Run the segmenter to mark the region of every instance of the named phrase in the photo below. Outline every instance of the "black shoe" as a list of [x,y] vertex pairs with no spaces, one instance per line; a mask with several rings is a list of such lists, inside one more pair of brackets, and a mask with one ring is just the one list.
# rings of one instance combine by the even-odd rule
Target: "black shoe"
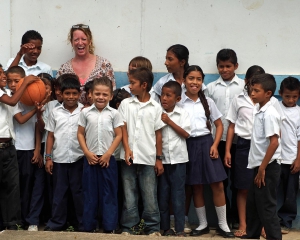
[[116,232],[113,230],[103,230],[103,233],[110,234],[114,234]]
[[9,226],[7,226],[7,230],[18,230],[19,229],[17,224]]
[[207,225],[207,227],[201,230],[197,230],[195,229],[191,231],[190,236],[198,236],[209,233],[210,231],[209,227]]
[[228,232],[226,232],[219,227],[216,229],[216,233],[217,233],[225,238],[235,238],[234,233],[230,231]]
[[44,231],[54,231],[48,226],[47,225],[44,229]]

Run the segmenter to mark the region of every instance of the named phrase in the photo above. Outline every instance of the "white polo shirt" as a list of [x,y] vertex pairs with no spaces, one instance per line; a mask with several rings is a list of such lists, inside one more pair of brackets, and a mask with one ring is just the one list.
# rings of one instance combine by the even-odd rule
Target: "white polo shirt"
[[[188,162],[188,155],[186,143],[186,139],[177,134],[170,125],[165,125],[162,129],[163,148],[163,152],[164,158],[162,162],[164,164],[175,164]],[[172,112],[168,113],[163,110],[163,112],[167,114],[172,121],[184,130],[189,134],[191,134],[190,118],[188,112],[180,107],[176,106]]]
[[[273,107],[271,102],[269,100],[263,107],[259,109],[259,104],[256,104],[254,111],[254,122],[251,140],[250,150],[249,155],[248,164],[247,168],[251,169],[260,166],[264,158],[270,143],[269,137],[275,135],[280,136],[280,116],[274,107]],[[275,159],[279,163],[281,162],[277,159],[281,159],[281,148],[280,137],[278,139],[279,145],[271,159],[269,163],[273,162]]]
[[83,109],[81,113],[79,118],[78,125],[79,125],[85,128],[86,143],[89,150],[90,151],[97,155],[103,155],[108,150],[111,145],[113,141],[115,136],[114,129],[123,125],[124,125],[122,118],[120,114],[117,110],[112,108],[108,104],[101,112],[93,105],[87,108]]
[[69,110],[64,108],[63,104],[54,108],[51,112],[49,118],[45,127],[46,130],[54,133],[53,157],[53,161],[57,163],[73,163],[80,159],[84,155],[77,139],[78,121],[81,110],[83,106],[80,102],[77,107],[71,114]]
[[[229,84],[226,84],[224,80],[223,80],[221,76],[215,81],[208,84],[206,90],[204,91],[205,95],[211,98],[215,103],[217,107],[222,114],[221,120],[222,120],[223,125],[224,129],[221,140],[226,142],[227,131],[229,124],[229,122],[225,119],[227,115],[230,105],[234,97],[242,92],[244,88],[244,80],[240,79],[236,74],[235,77],[231,80]],[[215,128],[213,125],[213,133],[215,133]]]
[[[204,108],[199,98],[198,98],[196,102],[195,102],[187,96],[185,94],[182,100],[182,104],[183,108],[187,111],[190,117],[191,125],[191,132],[190,137],[194,137],[203,136],[209,134],[210,134],[210,132],[206,125],[207,117],[206,119]],[[211,98],[207,97],[206,98],[209,106],[210,114],[210,120],[212,124],[210,125],[214,125],[213,122],[222,117],[222,115]]]
[[280,101],[280,105],[286,117],[286,119],[281,122],[281,144],[282,149],[281,156],[281,163],[284,164],[291,164],[293,163],[297,156],[298,148],[298,141],[300,141],[300,108],[297,104],[295,107],[285,107]]
[[[26,76],[30,75],[34,75],[36,76],[41,73],[47,73],[53,76],[51,67],[48,65],[38,60],[36,64],[31,66],[27,66],[27,65],[24,60],[24,55],[23,55],[20,60],[18,66],[22,67],[24,69]],[[12,62],[13,62],[14,58],[11,58],[7,63],[6,70],[8,69]]]
[[[127,125],[128,139],[129,146],[133,153],[134,159],[134,164],[141,164],[154,166],[156,161],[156,138],[155,131],[161,129],[165,124],[161,120],[162,109],[160,105],[154,100],[150,98],[150,100],[144,103],[140,102],[136,96],[130,98],[124,99],[121,103],[118,109],[124,121]],[[124,158],[125,154],[124,147],[121,147],[121,158]]]
[[[4,103],[0,102],[0,138],[11,138],[15,139],[15,134],[13,124],[13,115],[11,109],[10,111],[10,106]],[[1,97],[5,94],[9,96],[10,96],[10,91],[7,89],[1,89],[0,87],[0,97]]]

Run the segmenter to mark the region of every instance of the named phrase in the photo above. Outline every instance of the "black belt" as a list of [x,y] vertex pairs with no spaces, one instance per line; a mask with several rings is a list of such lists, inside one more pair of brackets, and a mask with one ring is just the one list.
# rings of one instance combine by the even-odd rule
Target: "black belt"
[[11,139],[10,141],[6,142],[0,142],[0,149],[4,149],[8,147],[13,145],[13,143]]

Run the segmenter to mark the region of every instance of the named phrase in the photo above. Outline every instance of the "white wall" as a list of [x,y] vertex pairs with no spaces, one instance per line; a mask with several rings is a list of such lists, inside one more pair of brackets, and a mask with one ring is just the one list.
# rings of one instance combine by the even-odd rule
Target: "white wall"
[[262,65],[268,72],[275,74],[299,74],[300,70],[299,66],[300,60],[299,48],[300,30],[299,0],[155,0],[15,0],[0,0],[1,4],[0,11],[1,17],[0,40],[0,62],[5,65],[8,58],[15,55],[19,49],[21,38],[25,31],[32,29],[39,31],[44,39],[43,52],[40,59],[51,65],[53,69],[58,69],[60,65],[72,57],[71,46],[67,44],[67,35],[70,28],[73,24],[80,23],[88,24],[93,32],[96,49],[96,53],[109,59],[112,63],[115,71],[126,71],[130,59],[138,55],[142,55],[149,58],[152,62],[156,72],[165,71],[164,61],[166,50],[171,44],[180,43],[186,45],[190,51],[190,63],[200,65],[206,73],[216,73],[215,58],[218,51],[222,48],[233,48],[237,53],[240,66],[237,73],[245,73],[248,67],[254,64]]

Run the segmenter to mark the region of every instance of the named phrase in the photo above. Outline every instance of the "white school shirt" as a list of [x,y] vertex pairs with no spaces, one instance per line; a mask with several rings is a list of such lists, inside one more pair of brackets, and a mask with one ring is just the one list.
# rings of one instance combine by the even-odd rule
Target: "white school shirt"
[[[35,148],[35,124],[37,119],[36,118],[36,114],[34,114],[28,121],[23,124],[19,124],[16,120],[16,119],[13,120],[14,124],[14,128],[16,136],[15,140],[15,144],[16,150],[34,150]],[[23,115],[29,112],[36,107],[32,106],[28,106],[20,102],[18,102],[16,106],[13,109],[13,115],[17,115],[15,114],[20,113]]]
[[278,113],[274,107],[273,107],[271,102],[269,100],[263,107],[259,109],[259,104],[256,104],[254,110],[254,121],[249,154],[248,164],[247,168],[251,169],[260,166],[264,158],[270,143],[269,137],[274,135],[278,135],[278,139],[279,145],[271,159],[269,164],[275,160],[280,164],[281,153],[280,132],[280,117]]
[[[11,138],[15,139],[15,134],[13,124],[13,115],[9,105],[8,105],[4,103],[0,102],[0,138]],[[5,94],[9,96],[10,96],[10,91],[7,89],[1,89],[0,87],[0,97],[1,97]]]
[[[155,131],[161,129],[165,124],[161,120],[162,109],[160,105],[154,100],[150,98],[148,102],[142,103],[135,96],[130,98],[124,99],[121,103],[118,109],[124,121],[127,125],[128,139],[129,146],[134,155],[133,163],[154,166],[156,161],[156,138]],[[121,152],[121,158],[124,158],[125,154],[124,148],[122,145]]]
[[[186,139],[177,134],[170,125],[165,125],[162,129],[162,134],[163,146],[162,150],[164,157],[162,164],[175,164],[188,162],[188,155],[186,143]],[[189,115],[187,111],[180,107],[175,105],[174,111],[168,113],[163,110],[163,112],[167,114],[172,121],[184,130],[189,134],[191,134],[191,126],[190,119]]]
[[103,155],[108,150],[112,143],[115,137],[114,129],[123,125],[124,125],[122,118],[120,114],[116,109],[112,108],[108,105],[100,112],[94,104],[89,107],[82,110],[79,118],[78,125],[79,125],[85,128],[85,135],[87,147],[90,151],[97,155]]
[[[244,89],[242,93],[241,93],[232,100],[226,119],[235,124],[234,132],[240,137],[246,139],[250,140],[251,139],[253,123],[254,118],[253,113],[253,112],[255,105],[250,98],[247,93]],[[281,118],[281,120],[285,118],[278,101],[275,97],[271,96],[273,97],[270,98],[271,106],[272,104],[279,114]]]
[[[225,119],[227,115],[230,105],[234,97],[242,92],[244,88],[244,80],[240,79],[236,74],[232,80],[231,80],[229,84],[226,84],[224,80],[223,80],[221,76],[215,81],[208,84],[206,90],[204,91],[205,95],[211,98],[215,103],[217,107],[222,114],[221,121],[222,119],[223,126],[224,128],[222,136],[221,141],[226,141],[227,131],[229,124],[229,122]],[[215,126],[213,126],[213,133],[215,133]]]
[[285,107],[280,101],[280,105],[286,117],[281,123],[281,145],[282,149],[281,154],[281,163],[284,164],[292,164],[296,158],[297,157],[298,147],[298,141],[300,141],[300,108],[297,104],[295,107]]
[[51,111],[49,118],[45,127],[46,130],[54,133],[54,143],[52,151],[53,153],[53,162],[60,163],[73,163],[83,157],[83,152],[81,148],[77,139],[78,121],[80,112],[83,106],[79,101],[77,107],[71,114],[69,110],[65,109],[63,104],[56,107]]
[[[189,113],[191,124],[191,132],[190,137],[194,137],[203,136],[209,134],[210,134],[210,132],[206,125],[207,117],[206,119],[204,108],[202,104],[200,99],[198,98],[196,102],[195,102],[187,96],[185,94],[182,100],[182,105],[185,110]],[[206,97],[209,106],[210,114],[210,120],[213,126],[213,122],[222,117],[222,116],[221,112],[220,112],[212,99],[208,97]]]
[[[52,110],[56,107],[60,105],[62,105],[56,100],[51,100],[53,101],[49,101],[44,107],[44,112],[42,114],[42,118],[44,122],[44,123],[46,127],[46,124],[49,118],[49,116]],[[45,130],[42,137],[42,143],[47,141],[48,131]],[[45,147],[46,149],[46,146]]]
[[[53,76],[51,67],[48,65],[38,60],[36,64],[31,66],[27,66],[27,65],[24,60],[24,55],[23,55],[20,60],[18,64],[18,66],[22,67],[24,69],[26,76],[30,75],[34,75],[36,76],[41,73],[47,73]],[[13,62],[14,58],[11,58],[7,63],[6,70],[8,69],[12,62]]]

